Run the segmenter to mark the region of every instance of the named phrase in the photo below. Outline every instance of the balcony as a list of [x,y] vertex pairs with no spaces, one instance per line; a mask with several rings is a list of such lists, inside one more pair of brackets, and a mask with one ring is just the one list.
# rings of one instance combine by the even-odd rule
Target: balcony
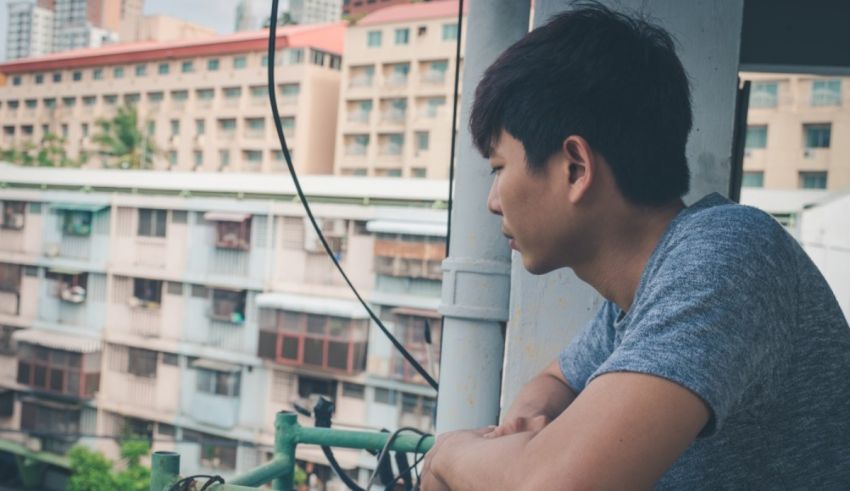
[[382,112],[381,117],[381,122],[386,125],[403,125],[405,121],[406,112],[403,110],[398,110],[394,109]]
[[347,114],[347,122],[355,124],[368,124],[370,117],[370,112],[364,111],[352,111]]
[[33,328],[18,330],[12,336],[18,343],[18,365],[17,382],[37,390],[82,399],[93,398],[99,389],[101,356],[99,339],[80,336],[72,336],[56,332]]
[[19,315],[20,307],[20,293],[16,291],[8,291],[0,290],[0,315],[4,315],[15,316]]
[[351,78],[349,83],[349,87],[354,89],[359,88],[367,88],[372,87],[374,80],[373,76],[362,75],[358,75]]

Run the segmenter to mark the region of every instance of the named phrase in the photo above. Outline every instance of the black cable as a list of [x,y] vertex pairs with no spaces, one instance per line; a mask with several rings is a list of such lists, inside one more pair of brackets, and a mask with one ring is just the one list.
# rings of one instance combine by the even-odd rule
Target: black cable
[[448,218],[447,223],[446,248],[446,258],[449,254],[451,237],[451,219],[453,204],[453,187],[455,163],[456,142],[457,128],[457,111],[459,88],[461,45],[463,14],[464,0],[459,0],[456,52],[455,55],[455,71],[453,95],[452,129],[451,142],[449,174]]
[[[418,434],[422,437],[426,436],[430,436],[418,429],[411,427],[401,427],[395,431],[390,435],[378,456],[378,461],[379,465],[389,450],[389,448],[398,436],[402,433],[406,431],[412,432]],[[371,491],[371,488],[378,473],[374,471],[366,487],[366,491]]]
[[274,57],[276,50],[276,35],[278,4],[278,0],[272,0],[267,57],[268,61],[267,67],[270,104],[277,135],[289,170],[298,195],[308,217],[326,252],[356,297],[366,310],[369,315],[394,346],[411,365],[428,383],[433,389],[438,390],[438,382],[418,362],[390,332],[368,305],[359,293],[343,269],[324,236],[313,214],[306,197],[303,192],[290,155],[280,119],[276,98],[275,66]]
[[213,483],[220,483],[224,484],[225,480],[219,475],[198,475],[188,476],[177,481],[169,488],[169,491],[189,491],[189,485],[193,483],[195,479],[204,478],[208,480],[201,489],[201,491],[207,490]]

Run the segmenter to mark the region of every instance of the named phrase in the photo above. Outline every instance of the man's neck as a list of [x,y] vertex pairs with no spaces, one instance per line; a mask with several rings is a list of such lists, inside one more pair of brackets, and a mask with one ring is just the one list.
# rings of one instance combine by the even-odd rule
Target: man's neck
[[642,209],[632,208],[626,212],[612,218],[605,230],[607,236],[598,242],[600,246],[589,262],[573,268],[579,278],[590,284],[606,299],[613,302],[624,312],[628,311],[632,304],[644,270],[654,250],[669,224],[684,207],[680,199],[675,202],[662,208]]

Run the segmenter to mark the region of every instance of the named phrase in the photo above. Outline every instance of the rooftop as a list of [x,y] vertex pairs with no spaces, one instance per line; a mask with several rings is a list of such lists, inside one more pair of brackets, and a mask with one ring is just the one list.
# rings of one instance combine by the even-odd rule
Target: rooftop
[[[166,42],[148,41],[109,44],[99,47],[73,50],[31,58],[20,59],[0,64],[0,73],[10,74],[62,69],[187,58],[199,56],[218,55],[263,50],[268,46],[268,29],[259,31],[245,32],[187,41],[170,41]],[[343,53],[345,23],[338,23],[280,27],[277,33],[277,47],[311,47],[339,55]]]
[[[362,18],[356,25],[359,26],[369,26],[396,23],[400,23],[410,21],[434,19],[441,18],[457,18],[458,6],[459,2],[455,0],[446,0],[423,3],[405,4],[391,6],[380,9]],[[464,15],[468,10],[468,2],[464,4]]]
[[[88,192],[118,192],[175,195],[255,197],[260,196],[273,199],[291,200],[296,193],[293,181],[288,174],[223,173],[205,173],[139,170],[73,169],[62,168],[22,167],[0,162],[0,188],[23,188],[77,190]],[[370,200],[417,203],[428,202],[446,202],[448,195],[448,184],[446,180],[310,175],[298,178],[306,197],[330,200]]]

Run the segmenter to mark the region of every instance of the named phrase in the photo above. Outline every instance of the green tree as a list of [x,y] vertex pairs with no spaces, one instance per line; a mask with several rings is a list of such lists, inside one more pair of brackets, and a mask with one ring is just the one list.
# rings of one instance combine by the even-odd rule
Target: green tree
[[65,146],[67,141],[53,133],[47,133],[37,145],[30,141],[25,141],[16,147],[0,150],[0,160],[16,163],[25,166],[56,167],[78,167],[87,161],[83,153],[79,159],[73,159],[68,156]]
[[69,456],[71,463],[71,475],[68,486],[68,491],[112,491],[116,490],[141,491],[148,491],[150,484],[150,470],[141,464],[141,458],[150,452],[150,447],[148,441],[137,439],[122,441],[120,453],[125,465],[123,470],[115,471],[111,462],[99,452],[95,452],[84,446],[78,445],[71,449]]
[[95,122],[99,132],[92,136],[92,141],[98,145],[100,154],[110,158],[112,166],[125,169],[151,169],[157,150],[153,138],[144,131],[140,126],[138,114],[136,108],[130,104],[119,108],[114,116],[110,119],[100,119]]

